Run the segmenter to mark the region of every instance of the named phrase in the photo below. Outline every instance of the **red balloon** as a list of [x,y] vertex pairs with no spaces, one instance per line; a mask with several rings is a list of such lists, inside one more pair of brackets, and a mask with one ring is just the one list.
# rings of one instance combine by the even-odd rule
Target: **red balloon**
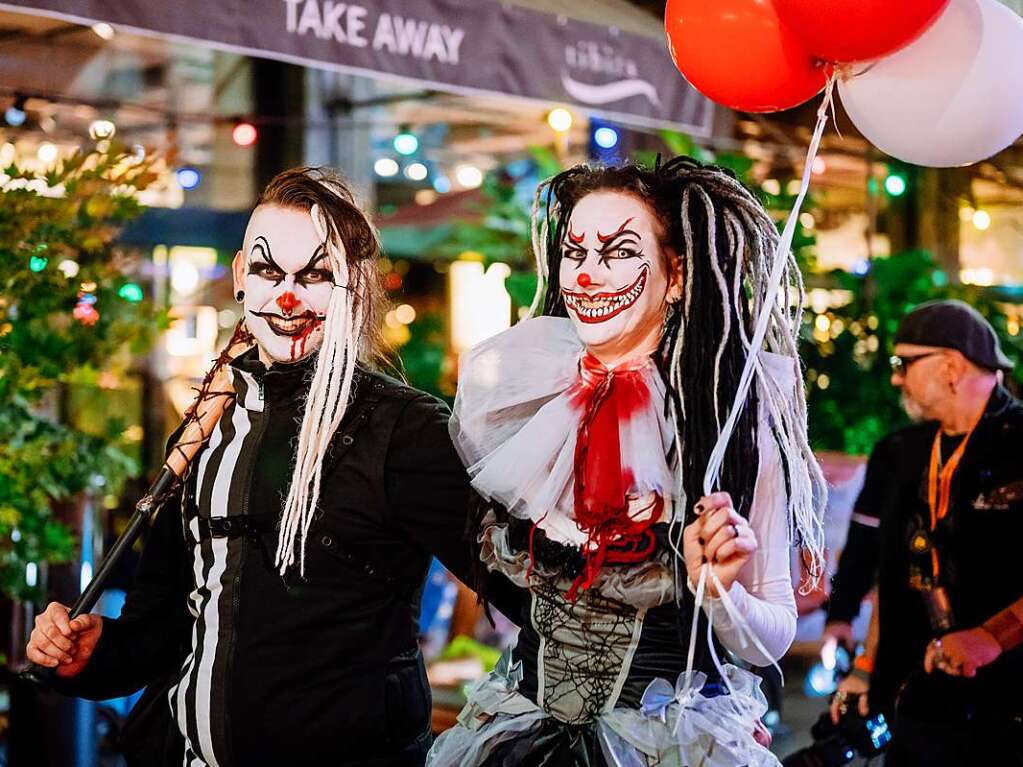
[[668,0],[665,12],[665,27],[670,54],[677,68],[695,88],[712,100],[732,109],[749,112],[771,112],[791,108],[813,97],[826,84],[826,71],[797,36],[781,24],[771,0]]
[[949,0],[774,0],[778,14],[786,25],[795,32],[814,55],[831,62],[851,62],[878,58],[889,54],[910,43],[925,31],[937,18],[948,4]]

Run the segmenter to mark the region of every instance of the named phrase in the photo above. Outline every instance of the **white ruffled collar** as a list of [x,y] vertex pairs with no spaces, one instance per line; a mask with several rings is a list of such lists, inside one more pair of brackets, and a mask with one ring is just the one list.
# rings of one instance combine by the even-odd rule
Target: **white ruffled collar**
[[[574,456],[580,413],[571,403],[570,388],[580,379],[579,361],[586,350],[568,318],[540,316],[522,322],[467,351],[461,358],[457,394],[450,428],[453,441],[467,467],[474,488],[485,498],[502,504],[512,515],[540,524],[549,535],[562,542],[580,545],[587,539],[573,519]],[[651,394],[649,406],[619,423],[623,465],[633,473],[637,495],[656,491],[665,501],[667,515],[678,498],[678,484],[666,457],[674,437],[672,424],[664,415],[665,384],[653,363],[642,371]],[[795,383],[794,360],[762,351],[759,359],[767,374],[783,389]]]
[[[549,535],[563,542],[581,545],[587,538],[573,520],[574,458],[581,411],[572,402],[572,388],[580,379],[580,360],[586,351],[569,320],[564,318],[540,317],[525,321],[471,349],[460,361],[459,382],[451,429],[453,439],[466,465],[475,489],[486,498],[502,504],[512,514],[539,524]],[[657,492],[667,503],[674,498],[673,474],[665,459],[673,438],[671,425],[663,416],[664,384],[653,363],[638,370],[651,394],[649,405],[618,423],[623,465],[632,475],[637,496]]]

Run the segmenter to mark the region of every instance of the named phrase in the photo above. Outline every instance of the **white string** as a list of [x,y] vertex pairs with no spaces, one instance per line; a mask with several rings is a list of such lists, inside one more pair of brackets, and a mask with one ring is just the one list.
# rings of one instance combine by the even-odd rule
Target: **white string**
[[[799,193],[775,248],[768,280],[762,295],[754,295],[753,309],[756,313],[753,337],[748,339],[740,323],[740,337],[747,354],[731,410],[712,451],[703,480],[703,495],[710,495],[718,485],[724,456],[738,420],[746,404],[754,378],[760,380],[766,393],[766,403],[774,423],[791,422],[792,416],[784,404],[778,383],[765,375],[759,357],[773,319],[777,323],[772,338],[789,348],[794,359],[799,359],[795,345],[796,333],[789,332],[797,329],[801,313],[792,316],[788,305],[788,289],[784,294],[785,307],[778,307],[778,297],[792,258],[791,246],[799,214],[810,184],[812,168],[828,118],[828,110],[833,98],[834,75],[828,81],[823,100],[817,112],[817,121],[804,166]],[[750,642],[782,674],[777,664],[733,602],[709,563],[704,563],[700,568],[696,591],[686,668],[687,678],[684,693],[688,692],[689,679],[693,670],[698,623],[708,576],[717,591],[719,601],[735,628],[743,648]],[[713,662],[730,693],[734,691],[713,645],[713,602],[708,617],[707,640]],[[807,457],[794,438],[799,432],[790,428],[779,429],[783,454],[799,453],[804,461]],[[823,533],[822,522],[811,513],[803,530],[814,538]],[[741,227],[734,227],[726,216],[725,229],[731,243],[743,241]],[[805,422],[805,403],[795,403],[796,417]],[[729,292],[716,267],[715,274],[727,303]],[[811,455],[808,464],[810,471],[820,471]],[[757,246],[754,256],[761,262],[763,255]],[[810,546],[814,558],[819,557],[817,546]],[[692,243],[687,241],[687,249],[691,251]],[[731,298],[738,303],[738,293]]]
[[730,679],[718,655],[714,643],[713,636],[714,606],[711,602],[708,608],[707,631],[707,642],[712,662],[721,678],[728,690],[729,694],[734,694],[735,691]]
[[[784,684],[784,676],[776,660],[773,659],[754,631],[733,601],[717,575],[709,565],[703,566],[710,571],[709,576],[717,591],[720,603],[737,631],[740,643],[743,648],[751,644],[760,652],[762,656],[770,660],[770,665],[777,670]],[[712,645],[711,649],[714,659],[717,665],[717,658]],[[717,669],[724,675],[722,667],[718,664]],[[710,622],[712,623],[713,604],[712,604]]]
[[812,168],[828,118],[828,107],[832,99],[834,77],[828,81],[823,102],[817,112],[817,122],[804,165],[800,189],[775,250],[766,295],[768,302],[759,308],[753,336],[730,413],[719,435],[710,457],[704,477],[703,488],[705,496],[711,494],[718,485],[721,465],[736,424],[745,406],[757,367],[758,350],[763,346],[773,312],[772,296],[780,291],[782,280],[789,258],[797,220],[811,180]]
[[[703,566],[700,571],[696,588],[695,603],[689,641],[686,669],[685,682],[680,698],[686,699],[691,687],[692,673],[694,666],[699,611],[702,603],[709,567]],[[674,730],[676,734],[683,718],[680,716],[676,723]]]

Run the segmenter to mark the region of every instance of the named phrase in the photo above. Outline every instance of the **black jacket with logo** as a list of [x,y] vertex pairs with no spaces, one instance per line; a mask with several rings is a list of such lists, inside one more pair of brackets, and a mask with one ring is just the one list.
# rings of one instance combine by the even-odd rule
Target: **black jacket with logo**
[[[875,705],[889,710],[903,685],[912,698],[917,718],[963,721],[963,717],[994,712],[1023,712],[1016,681],[1023,679],[1023,646],[1005,653],[971,679],[950,677],[940,672],[926,676],[921,671],[926,645],[934,637],[921,593],[909,586],[911,561],[910,540],[916,531],[930,526],[927,486],[929,459],[938,424],[931,422],[911,426],[886,439],[892,482],[886,508],[881,515],[881,548],[879,580],[880,638],[870,694]],[[949,512],[931,536],[940,556],[939,583],[947,589],[955,619],[953,630],[975,628],[1023,596],[1023,571],[1020,546],[1023,534],[1023,405],[1000,386],[993,391],[985,411],[972,436],[953,479]]]
[[262,765],[421,764],[430,743],[430,695],[417,639],[421,590],[432,554],[464,580],[476,556],[464,542],[469,481],[448,436],[446,406],[433,398],[379,374],[360,369],[354,383],[354,395],[324,462],[319,508],[307,538],[304,579],[294,571],[282,578],[274,565],[279,520],[292,469],[312,361],[265,369],[252,350],[232,363],[236,400],[226,411],[208,445],[193,462],[179,504],[167,504],[150,531],[137,578],[120,619],[107,620],[94,656],[82,674],[61,684],[63,692],[93,698],[113,697],[150,685],[126,737],[125,750],[147,765],[158,758],[169,763],[216,767],[258,767]]

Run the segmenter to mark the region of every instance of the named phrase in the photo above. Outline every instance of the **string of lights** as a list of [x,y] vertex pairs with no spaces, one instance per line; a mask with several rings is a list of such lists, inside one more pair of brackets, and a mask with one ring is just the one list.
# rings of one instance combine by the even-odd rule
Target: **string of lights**
[[[48,164],[58,158],[58,125],[51,114],[33,122],[30,118],[30,100],[93,109],[98,116],[87,125],[88,136],[94,141],[108,140],[116,134],[117,126],[111,116],[119,113],[131,125],[130,132],[141,134],[162,129],[168,134],[168,142],[174,150],[180,125],[211,125],[216,128],[229,128],[234,144],[244,149],[258,144],[261,127],[280,126],[303,130],[337,130],[337,119],[300,115],[219,115],[206,112],[190,112],[137,102],[86,97],[0,86],[0,99],[10,99],[3,116],[8,128],[28,132],[40,127],[48,137],[36,147],[39,161]],[[344,101],[332,106],[329,112],[346,114],[345,125],[352,128],[396,128],[390,147],[395,155],[384,154],[376,159],[372,168],[379,179],[404,179],[415,184],[428,183],[439,194],[453,189],[452,178],[461,189],[474,189],[482,183],[484,172],[472,162],[454,162],[445,172],[436,158],[437,148],[424,147],[412,125],[374,116],[362,120],[352,116],[360,110],[418,98],[432,98],[440,94],[434,91],[389,94],[360,102]],[[613,159],[621,144],[621,128],[590,117],[589,139],[592,151],[598,160]],[[879,181],[869,174],[868,193],[876,195],[880,190],[894,200],[905,195],[910,182],[902,171],[892,168]],[[565,142],[576,120],[571,110],[561,106],[550,109],[544,118],[554,133],[555,143]],[[797,158],[803,153],[798,141],[781,135],[782,142],[757,140],[762,149],[783,161]],[[195,190],[203,182],[202,170],[193,163],[183,163],[172,169],[178,184],[185,191]],[[748,142],[722,137],[712,137],[700,142],[713,150],[742,151]],[[992,222],[988,211],[967,206],[962,209],[977,230],[987,230]],[[765,194],[781,195],[781,181],[770,176],[760,184]],[[815,159],[813,174],[822,176],[827,170],[827,160],[822,155]],[[65,136],[71,141],[84,139],[83,130],[65,130]],[[829,154],[862,157],[859,153],[836,147]],[[152,116],[151,122],[130,120],[133,115]]]

